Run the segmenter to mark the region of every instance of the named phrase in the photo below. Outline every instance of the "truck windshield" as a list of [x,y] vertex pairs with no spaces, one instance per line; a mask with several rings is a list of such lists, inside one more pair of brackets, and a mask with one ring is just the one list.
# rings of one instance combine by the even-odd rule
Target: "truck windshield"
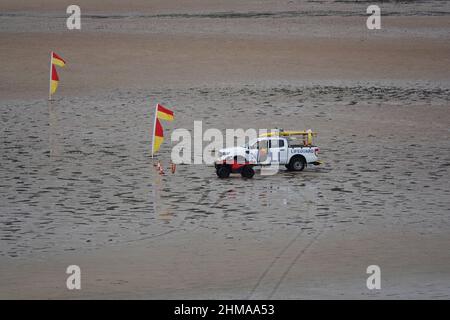
[[248,143],[243,145],[243,148],[249,149],[253,149],[257,148],[257,141],[255,140],[253,140]]

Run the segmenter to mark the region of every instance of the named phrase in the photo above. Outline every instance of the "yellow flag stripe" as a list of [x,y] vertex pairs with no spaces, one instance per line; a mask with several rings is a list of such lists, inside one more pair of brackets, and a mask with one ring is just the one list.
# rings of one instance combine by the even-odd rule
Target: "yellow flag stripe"
[[58,81],[52,80],[51,81],[51,94],[54,94],[56,92],[58,85]]
[[172,121],[174,118],[172,117],[174,116],[160,111],[158,111],[157,114],[158,119],[160,119],[168,121]]
[[163,137],[155,136],[154,135],[153,146],[153,153],[156,153],[159,149],[161,145],[162,144],[164,139]]
[[54,57],[52,59],[52,64],[62,67],[66,66],[65,65],[64,61],[61,60]]

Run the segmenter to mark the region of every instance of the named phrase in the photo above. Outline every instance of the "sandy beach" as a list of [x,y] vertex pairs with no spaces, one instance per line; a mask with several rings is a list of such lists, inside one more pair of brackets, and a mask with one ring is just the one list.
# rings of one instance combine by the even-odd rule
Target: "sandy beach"
[[[450,53],[450,5],[444,1],[382,2],[382,30],[369,30],[365,27],[367,2],[289,1],[78,1],[82,14],[82,30],[68,31],[65,24],[68,1],[2,1],[0,7],[0,116],[2,124],[0,151],[0,299],[411,299],[450,299],[449,139]],[[251,181],[235,177],[220,181],[210,165],[179,165],[175,174],[158,175],[150,157],[153,107],[158,101],[175,111],[175,122],[165,123],[166,139],[158,157],[167,166],[171,157],[170,131],[178,127],[193,131],[193,122],[203,120],[203,129],[256,128],[315,129],[324,165],[296,173],[284,171],[274,176],[256,175]],[[51,103],[47,102],[49,54],[52,49],[68,62],[59,70],[60,86]],[[66,289],[66,267],[76,263],[82,271],[82,290]],[[381,266],[381,290],[369,290],[366,286],[368,265]]]

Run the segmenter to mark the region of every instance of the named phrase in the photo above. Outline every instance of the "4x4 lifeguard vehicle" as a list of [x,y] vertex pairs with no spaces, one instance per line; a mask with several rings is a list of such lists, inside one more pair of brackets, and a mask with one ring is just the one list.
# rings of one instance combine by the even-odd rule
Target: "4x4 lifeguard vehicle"
[[219,178],[225,178],[229,177],[231,173],[239,173],[245,178],[252,178],[254,174],[254,166],[284,165],[290,171],[302,171],[308,164],[319,165],[322,163],[318,159],[319,147],[313,145],[312,138],[318,135],[310,130],[304,131],[286,131],[280,130],[260,135],[257,139],[245,145],[239,147],[229,148],[219,150],[219,157],[215,162],[216,172]]

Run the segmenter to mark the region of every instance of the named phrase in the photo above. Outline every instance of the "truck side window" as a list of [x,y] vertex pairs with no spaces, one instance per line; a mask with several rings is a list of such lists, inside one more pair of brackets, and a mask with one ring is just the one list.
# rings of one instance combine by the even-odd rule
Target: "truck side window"
[[267,160],[267,157],[269,153],[269,146],[270,140],[262,140],[258,142],[258,153],[257,157],[258,161],[262,162]]
[[271,141],[265,140],[261,140],[260,142],[259,140],[258,147],[259,150],[263,149],[267,149],[269,145],[269,142]]
[[280,139],[274,139],[269,141],[269,147],[272,148],[280,148],[284,146],[284,140]]

